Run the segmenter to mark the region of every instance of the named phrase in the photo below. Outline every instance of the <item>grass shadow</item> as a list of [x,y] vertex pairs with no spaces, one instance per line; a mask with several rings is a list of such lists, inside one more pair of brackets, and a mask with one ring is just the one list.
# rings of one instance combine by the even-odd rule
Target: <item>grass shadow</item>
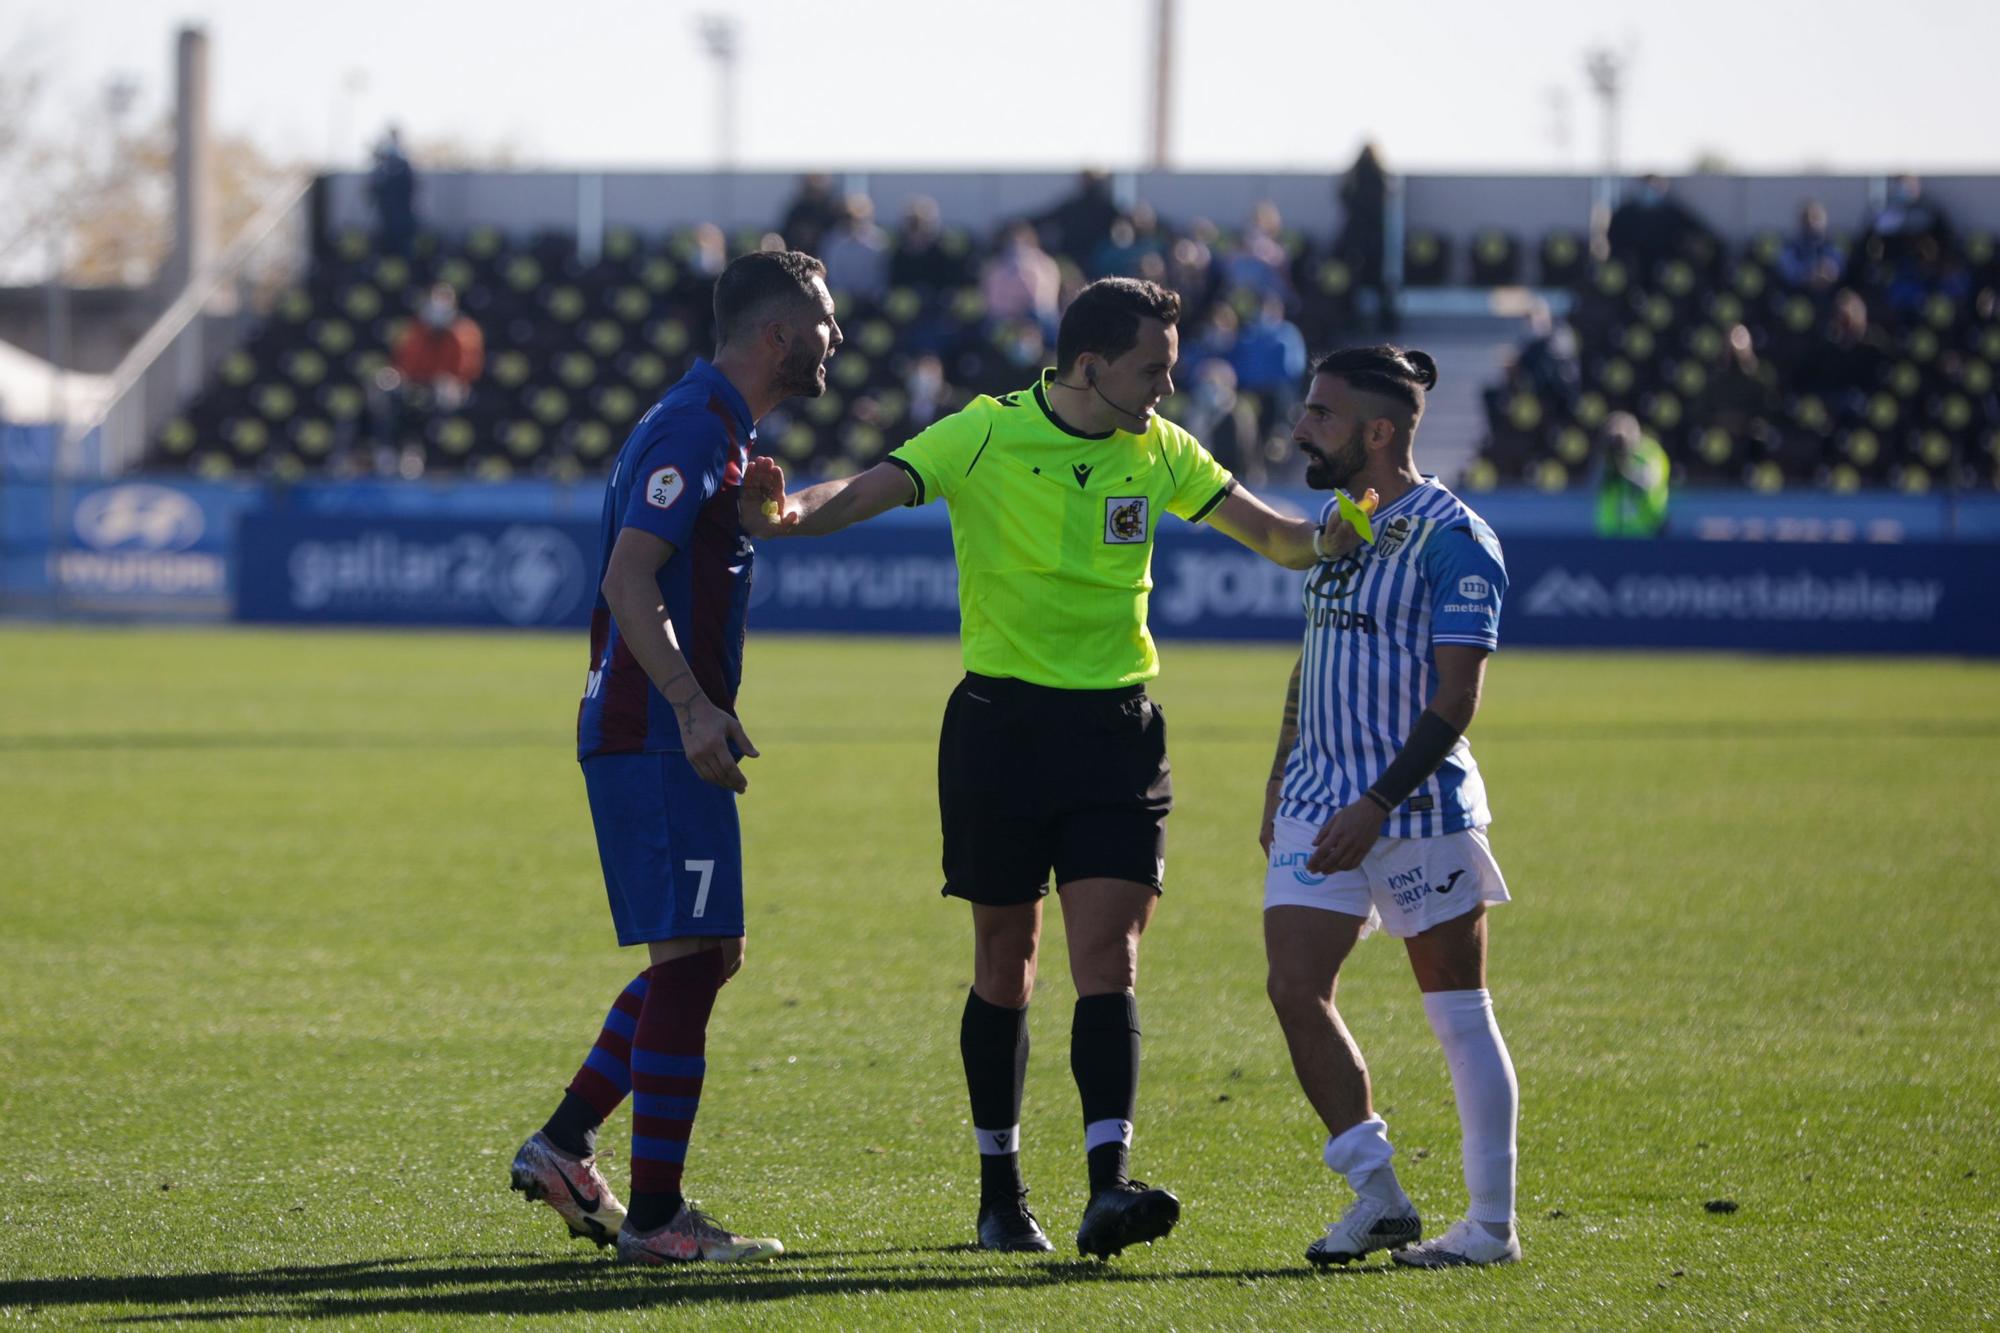
[[[967,1246],[802,1252],[749,1269],[704,1265],[655,1269],[622,1267],[591,1257],[554,1260],[532,1253],[382,1258],[319,1266],[287,1266],[253,1270],[51,1278],[0,1282],[0,1308],[36,1312],[85,1306],[149,1306],[149,1312],[107,1318],[111,1324],[347,1319],[390,1316],[575,1315],[668,1306],[748,1306],[804,1297],[864,1294],[921,1294],[960,1291],[1029,1291],[1079,1283],[1155,1283],[1314,1280],[1321,1275],[1307,1267],[1150,1270],[1088,1260],[1012,1263]],[[971,1253],[1007,1265],[968,1271],[937,1263],[937,1256]],[[1385,1269],[1359,1269],[1342,1273],[1358,1277]],[[856,1266],[853,1259],[890,1261]]]

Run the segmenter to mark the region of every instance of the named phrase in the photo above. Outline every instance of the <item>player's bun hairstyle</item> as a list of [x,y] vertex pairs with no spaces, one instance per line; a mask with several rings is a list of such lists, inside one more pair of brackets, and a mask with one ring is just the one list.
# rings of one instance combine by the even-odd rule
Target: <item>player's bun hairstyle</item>
[[1057,340],[1057,374],[1067,375],[1083,353],[1094,353],[1110,361],[1136,346],[1141,319],[1152,318],[1172,327],[1177,324],[1181,311],[1180,295],[1153,282],[1123,277],[1104,278],[1085,286],[1062,315]]
[[1324,355],[1313,367],[1314,374],[1334,376],[1344,380],[1354,389],[1390,398],[1409,407],[1414,415],[1420,415],[1424,409],[1426,392],[1437,384],[1438,372],[1434,359],[1423,351],[1387,345],[1345,348]]
[[812,280],[827,273],[822,261],[802,251],[754,251],[730,261],[716,281],[713,297],[716,341],[719,345],[748,332],[757,318],[767,317],[772,306],[786,302],[813,303]]

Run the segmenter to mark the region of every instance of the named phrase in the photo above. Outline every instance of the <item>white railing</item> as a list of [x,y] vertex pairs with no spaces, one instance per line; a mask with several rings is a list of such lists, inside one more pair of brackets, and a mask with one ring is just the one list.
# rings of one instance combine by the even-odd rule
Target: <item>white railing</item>
[[192,399],[223,356],[241,344],[277,292],[304,273],[310,257],[311,230],[306,201],[312,178],[302,174],[275,191],[212,267],[196,276],[113,370],[108,401],[97,418],[79,423],[64,434],[57,469],[68,477],[114,476],[132,469],[142,460],[148,440],[172,414]]

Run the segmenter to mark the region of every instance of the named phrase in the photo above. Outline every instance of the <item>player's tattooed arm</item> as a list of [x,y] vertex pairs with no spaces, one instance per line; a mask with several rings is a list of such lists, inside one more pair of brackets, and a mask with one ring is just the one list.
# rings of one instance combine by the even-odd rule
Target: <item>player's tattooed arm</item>
[[1288,684],[1277,747],[1270,776],[1267,782],[1260,833],[1260,843],[1267,857],[1274,835],[1274,822],[1286,766],[1291,752],[1296,744],[1298,734],[1302,656],[1295,662]]
[[601,589],[622,638],[649,679],[674,710],[687,760],[703,780],[742,794],[748,785],[736,756],[756,757],[758,752],[737,718],[709,699],[685,659],[659,592],[657,572],[675,550],[671,543],[635,527],[625,527],[615,541]]
[[1269,782],[1275,784],[1282,782],[1287,761],[1297,741],[1300,709],[1300,691],[1302,664],[1302,655],[1296,659],[1290,675],[1285,699],[1278,742]]

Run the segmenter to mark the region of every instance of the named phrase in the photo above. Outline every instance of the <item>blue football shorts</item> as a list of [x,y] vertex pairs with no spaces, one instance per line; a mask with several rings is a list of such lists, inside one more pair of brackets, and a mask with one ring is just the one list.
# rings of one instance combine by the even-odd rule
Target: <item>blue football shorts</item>
[[620,946],[688,937],[736,937],[744,935],[741,840],[735,793],[701,780],[681,752],[597,755],[581,762],[610,906]]

